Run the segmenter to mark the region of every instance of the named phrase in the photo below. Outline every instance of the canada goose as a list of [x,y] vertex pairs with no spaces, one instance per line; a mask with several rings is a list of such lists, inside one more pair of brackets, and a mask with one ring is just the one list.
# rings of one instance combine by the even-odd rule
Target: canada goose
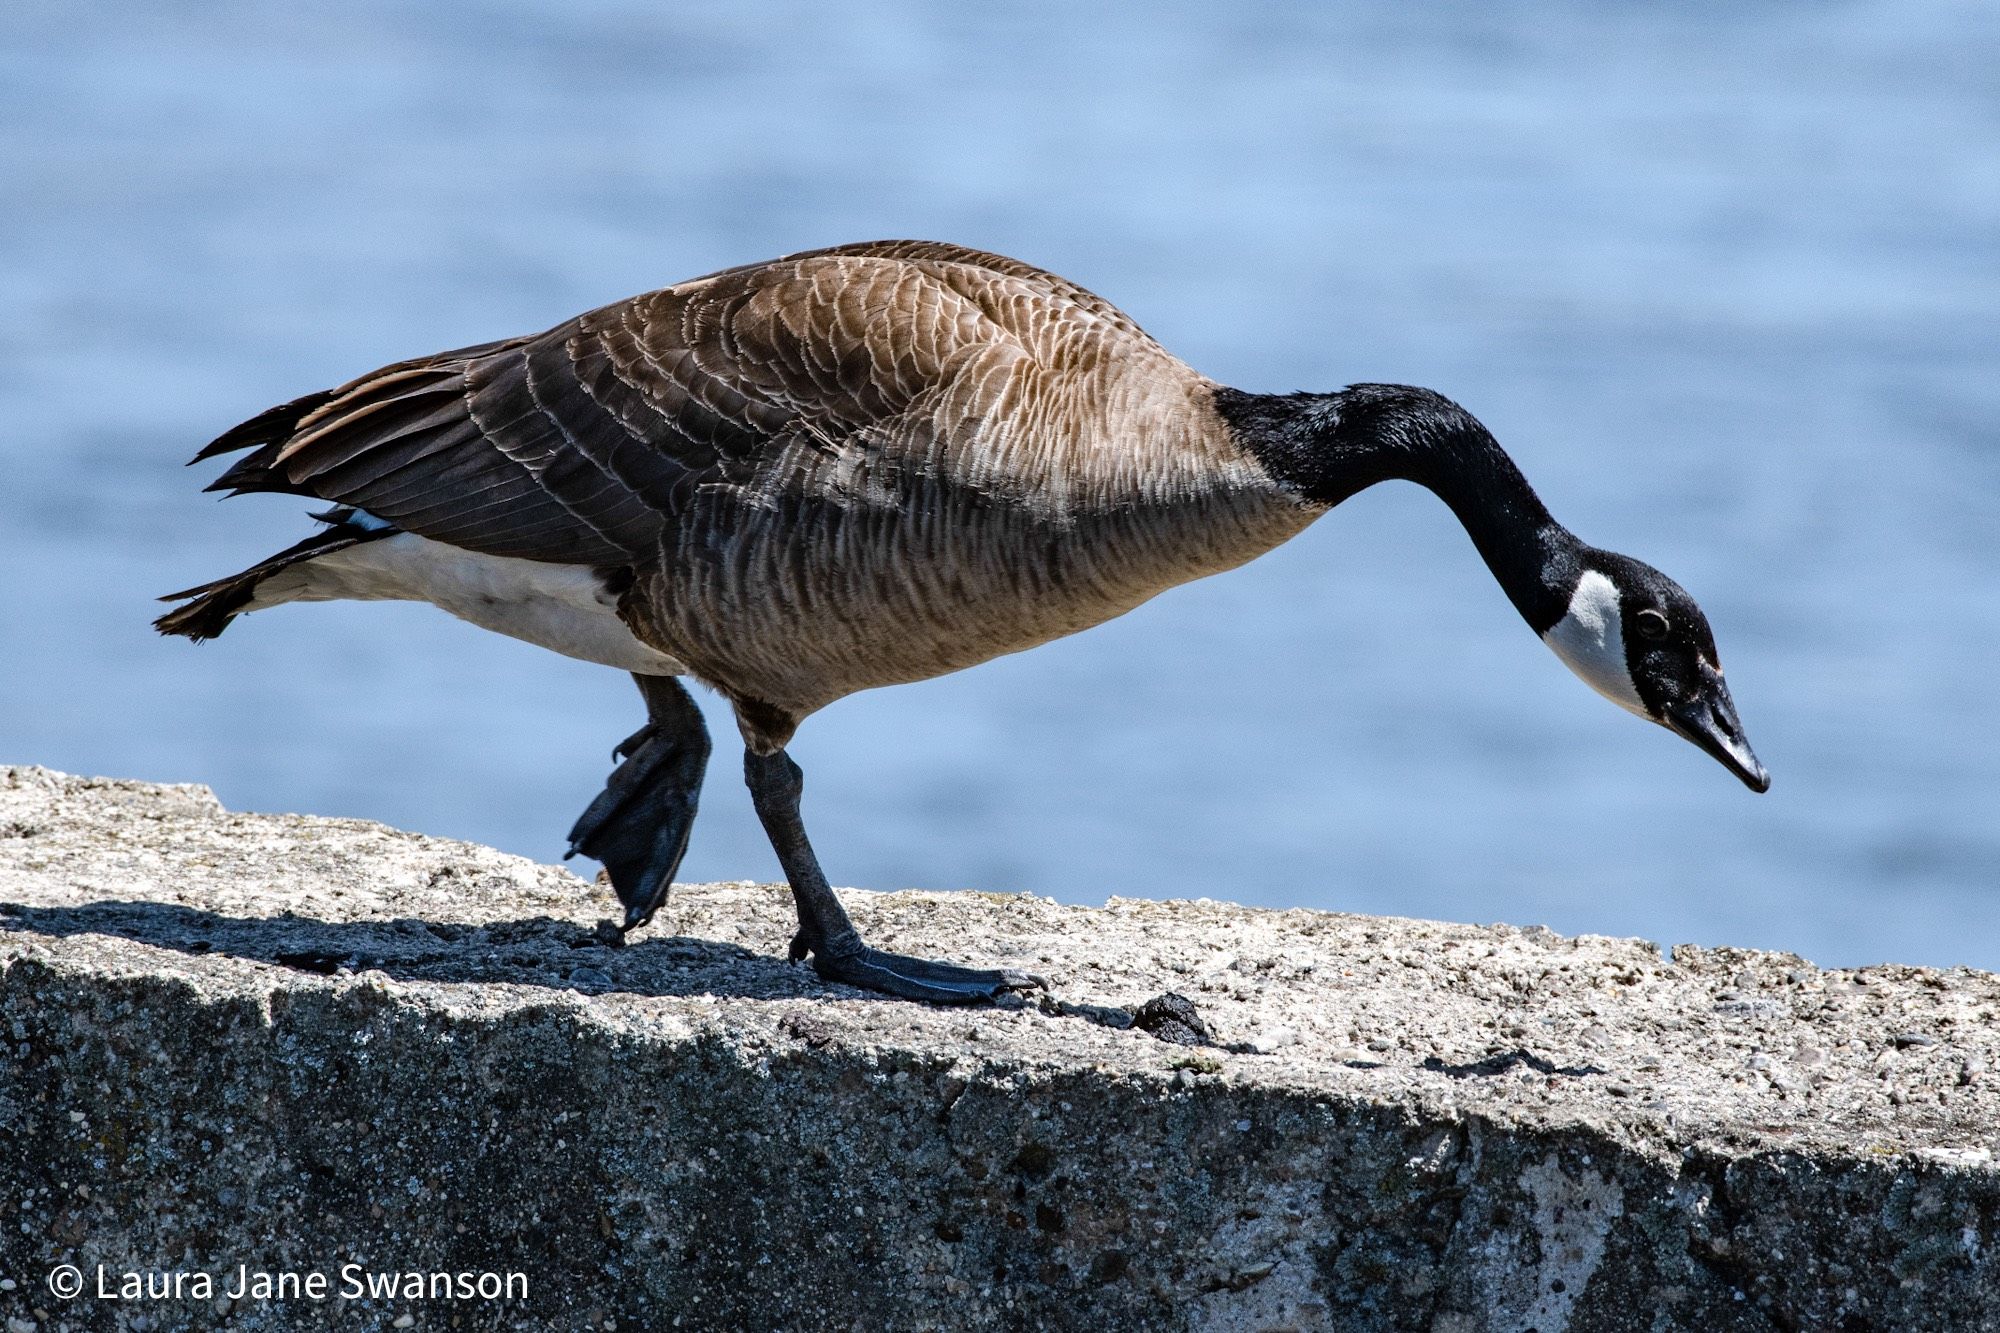
[[857,690],[933,677],[1081,630],[1127,611],[1169,587],[1252,560],[1361,489],[1397,477],[1429,487],[1453,510],[1522,617],[1576,674],[1615,703],[1696,743],[1758,792],[1770,782],[1740,730],[1705,617],[1683,589],[1646,564],[1584,544],[1553,519],[1495,439],[1466,410],[1427,388],[1361,383],[1334,393],[1252,394],[1217,385],[1174,358],[1118,309],[1074,284],[1020,262],[941,243],[898,241],[840,246],[727,270],[585,313],[549,331],[409,360],[269,410],[221,435],[196,460],[251,449],[207,489],[298,494],[336,503],[315,535],[243,572],[163,599],[185,601],[156,626],[198,640],[218,635],[237,614],[289,602],[342,598],[427,600],[473,623],[636,676],[648,722],[614,750],[615,771],[571,831],[572,849],[602,861],[633,929],[663,904],[693,822],[710,741],[679,675],[703,680],[730,700],[745,744],[745,780],[795,896],[799,923],[790,956],[841,982],[934,1002],[984,1000],[1033,978],[891,955],[864,946],[828,885],[799,818],[802,775],[784,748],[807,715]]

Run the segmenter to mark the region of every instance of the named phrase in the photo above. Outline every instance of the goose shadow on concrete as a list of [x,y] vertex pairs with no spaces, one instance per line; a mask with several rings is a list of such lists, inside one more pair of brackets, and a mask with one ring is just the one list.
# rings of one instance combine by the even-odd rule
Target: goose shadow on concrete
[[825,982],[807,967],[788,965],[781,955],[756,953],[731,943],[667,935],[626,944],[574,921],[541,916],[476,924],[431,922],[415,918],[360,921],[328,921],[286,913],[271,917],[237,917],[183,905],[137,900],[109,900],[66,907],[0,902],[0,934],[114,937],[192,955],[224,955],[278,967],[329,976],[373,969],[399,980],[452,984],[511,984],[590,994],[615,993],[659,997],[706,995],[762,1000],[825,996],[891,998]]
[[[193,955],[221,955],[328,977],[376,970],[396,980],[452,984],[508,984],[595,995],[607,993],[655,997],[705,996],[765,1000],[821,998],[908,1004],[898,997],[823,980],[807,966],[724,942],[685,936],[660,936],[625,945],[605,923],[593,928],[547,915],[474,924],[405,918],[361,921],[329,921],[287,913],[269,917],[239,917],[193,907],[142,900],[110,900],[55,907],[0,901],[0,935],[105,936]],[[1134,1012],[1115,1005],[1073,1001],[1045,994],[1037,1006],[1046,1014],[1118,1029],[1134,1027],[1175,1045],[1216,1045],[1186,999],[1169,993]],[[1030,1001],[1010,995],[997,1002],[1003,1008],[1025,1007]],[[1165,1000],[1177,1003],[1152,1014]]]

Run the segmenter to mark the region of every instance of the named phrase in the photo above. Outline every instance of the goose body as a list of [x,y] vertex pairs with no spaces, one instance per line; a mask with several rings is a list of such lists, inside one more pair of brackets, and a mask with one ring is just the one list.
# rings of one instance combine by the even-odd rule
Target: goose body
[[[423,549],[633,572],[617,608],[639,637],[736,701],[758,743],[781,746],[801,718],[851,691],[939,675],[1097,624],[1178,583],[1240,564],[1299,531],[1315,516],[1240,447],[1213,406],[1214,385],[1179,362],[1114,308],[1048,273],[954,247],[910,243],[840,248],[723,272],[590,312],[542,334],[404,363],[272,411],[218,440],[203,456],[256,445],[216,486],[237,491],[288,490],[342,503],[436,544]],[[462,605],[406,582],[415,595],[464,616]]]
[[[1179,583],[1232,568],[1283,542],[1361,487],[1398,476],[1429,486],[1452,506],[1522,615],[1581,676],[1628,708],[1687,733],[1755,786],[1763,781],[1723,690],[1694,735],[1668,717],[1669,704],[1695,708],[1704,664],[1721,687],[1711,638],[1690,598],[1646,565],[1584,546],[1553,520],[1485,429],[1448,399],[1403,386],[1355,386],[1336,395],[1251,395],[1219,386],[1173,357],[1114,306],[1066,280],[1014,260],[932,242],[882,242],[817,251],[724,271],[591,311],[546,332],[406,361],[270,410],[221,436],[200,457],[248,450],[210,489],[296,493],[337,503],[322,532],[242,573],[181,594],[162,631],[210,638],[239,613],[294,600],[391,597],[429,601],[474,623],[636,675],[650,720],[577,830],[575,847],[605,860],[634,925],[657,909],[685,842],[708,740],[675,676],[692,675],[730,698],[746,744],[746,774],[801,904],[800,953],[840,979],[937,1000],[976,997],[1018,980],[875,953],[852,936],[797,825],[797,771],[782,751],[805,716],[853,691],[940,675],[1098,624]],[[1678,657],[1636,667],[1622,623],[1643,612],[1661,615]],[[1687,687],[1646,690],[1661,670]]]

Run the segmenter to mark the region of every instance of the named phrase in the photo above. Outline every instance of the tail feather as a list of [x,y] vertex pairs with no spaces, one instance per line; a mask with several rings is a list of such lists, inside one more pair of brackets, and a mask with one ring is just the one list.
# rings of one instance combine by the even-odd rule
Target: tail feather
[[[274,492],[315,495],[313,487],[293,480],[284,464],[323,436],[367,416],[384,412],[415,420],[437,411],[436,398],[464,393],[462,378],[467,362],[522,339],[512,339],[472,346],[393,364],[331,389],[311,393],[269,409],[233,427],[205,446],[190,463],[196,463],[229,453],[251,450],[204,489],[231,493]],[[360,438],[371,447],[377,435],[364,433]],[[338,454],[320,465],[342,461]]]
[[298,491],[275,466],[279,452],[303,419],[322,408],[337,395],[335,390],[313,393],[269,409],[227,431],[202,449],[189,464],[246,449],[255,450],[229,467],[222,476],[204,488],[208,491],[225,491],[231,494]]
[[237,574],[184,590],[163,595],[159,600],[185,602],[154,621],[154,628],[163,634],[184,636],[198,642],[219,636],[235,617],[249,607],[260,583],[281,570],[335,551],[396,533],[393,526],[364,527],[352,509],[337,509],[313,516],[328,525],[325,529]]
[[337,389],[312,393],[268,409],[230,429],[209,443],[190,461],[190,465],[256,445],[288,439],[300,419],[324,405],[337,395]]

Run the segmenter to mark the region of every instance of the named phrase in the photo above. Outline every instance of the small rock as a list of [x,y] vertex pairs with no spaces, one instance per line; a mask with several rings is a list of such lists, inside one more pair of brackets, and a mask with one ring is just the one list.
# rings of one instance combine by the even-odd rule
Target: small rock
[[802,1042],[815,1050],[823,1049],[836,1042],[836,1034],[821,1016],[808,1012],[787,1015],[779,1021],[779,1030],[786,1035]]
[[[1739,997],[1725,1000],[1720,998],[1713,1008],[1716,1013],[1727,1016],[1751,1019],[1775,1019],[1785,1017],[1788,1012],[1787,1006],[1777,1001],[1758,998],[1743,998]],[[1735,995],[1732,991],[1725,995]]]
[[1169,1043],[1184,1045],[1208,1045],[1213,1043],[1212,1032],[1192,1002],[1177,992],[1167,992],[1146,1002],[1134,1017],[1133,1026]]
[[586,966],[573,969],[568,976],[571,984],[580,988],[610,988],[613,983],[611,976],[601,969]]
[[1915,1047],[1928,1047],[1936,1044],[1936,1038],[1923,1033],[1910,1031],[1896,1034],[1892,1039],[1893,1044],[1900,1049]]
[[1279,1049],[1299,1043],[1302,1037],[1295,1029],[1288,1027],[1276,1027],[1261,1032],[1253,1036],[1249,1044],[1253,1051],[1260,1054],[1270,1054]]
[[1786,1096],[1802,1096],[1810,1092],[1812,1085],[1806,1078],[1780,1067],[1767,1071],[1767,1076],[1774,1087]]
[[405,1312],[392,1321],[392,1328],[406,1329],[414,1326],[415,1320],[412,1314]]

